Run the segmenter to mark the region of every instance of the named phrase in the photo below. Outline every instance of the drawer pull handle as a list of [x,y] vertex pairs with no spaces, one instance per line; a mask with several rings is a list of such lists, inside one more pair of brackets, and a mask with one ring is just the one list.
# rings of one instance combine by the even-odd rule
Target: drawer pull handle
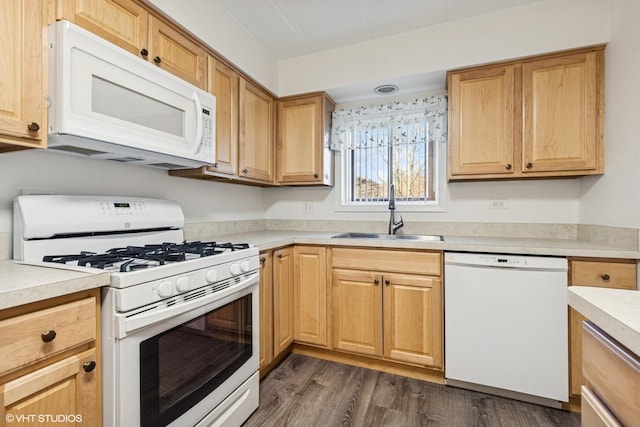
[[93,371],[94,370],[96,366],[96,362],[94,361],[91,361],[83,363],[83,370],[88,373]]
[[608,281],[610,280],[610,276],[609,275],[605,273],[606,274],[602,274],[601,277],[603,281]]
[[46,343],[50,342],[54,340],[56,336],[56,332],[53,330],[47,330],[42,333],[41,336],[42,341]]

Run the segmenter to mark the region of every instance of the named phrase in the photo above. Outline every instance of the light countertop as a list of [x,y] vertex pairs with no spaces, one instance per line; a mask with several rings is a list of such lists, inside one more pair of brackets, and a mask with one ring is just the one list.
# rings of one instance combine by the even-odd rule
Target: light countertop
[[568,288],[568,299],[569,305],[634,353],[640,356],[640,291],[592,287],[572,286]]
[[106,286],[109,282],[109,273],[96,269],[82,269],[82,271],[47,267],[45,266],[24,264],[10,260],[0,261],[0,310],[76,292]]
[[591,257],[640,259],[640,251],[627,250],[586,241],[565,239],[510,238],[464,236],[444,236],[444,242],[432,242],[399,240],[357,239],[339,239],[331,237],[341,232],[271,231],[260,231],[208,237],[198,236],[201,240],[214,239],[220,241],[247,242],[256,245],[262,251],[293,244],[309,244],[339,246],[382,247],[478,252],[523,254],[530,255]]

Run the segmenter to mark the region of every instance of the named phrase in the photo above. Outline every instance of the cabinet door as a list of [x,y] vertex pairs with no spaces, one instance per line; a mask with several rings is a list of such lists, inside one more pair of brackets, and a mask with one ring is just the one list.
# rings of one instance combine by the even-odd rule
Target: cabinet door
[[[579,286],[589,286],[622,289],[636,289],[636,262],[632,260],[618,262],[589,260],[570,260],[569,284]],[[570,395],[580,396],[581,387],[584,383],[582,372],[582,323],[586,318],[573,309],[569,307],[569,331],[570,337],[569,342],[570,364]]]
[[[72,425],[93,426],[100,425],[101,417],[99,411],[99,403],[100,397],[97,378],[99,366],[95,366],[96,358],[96,349],[91,349],[81,353],[67,358],[7,383],[0,390],[0,399],[3,403],[5,415],[3,419],[24,420],[41,415],[56,416],[72,416],[76,422],[63,423],[65,425]],[[32,420],[28,425],[52,425],[58,421],[45,419],[41,421],[37,418]]]
[[164,22],[150,15],[149,20],[150,29],[149,46],[150,60],[163,69],[185,80],[202,89],[206,89],[206,75],[207,57],[206,53],[202,47]]
[[238,74],[231,68],[209,56],[208,61],[208,79],[209,91],[216,96],[216,153],[215,166],[210,169],[213,171],[233,175],[237,174],[238,121]]
[[45,56],[43,54],[46,42],[43,38],[44,14],[46,10],[42,0],[1,0],[0,29],[0,151],[11,150],[20,147],[35,147],[42,148],[46,146],[46,111],[44,107]]
[[266,183],[272,183],[274,179],[275,103],[274,99],[268,94],[255,85],[241,78],[240,83],[239,145],[239,162],[240,176],[257,180]]
[[333,345],[335,349],[343,350],[373,356],[382,356],[382,293],[381,276],[370,272],[350,270],[334,269],[332,274],[333,330]]
[[324,95],[318,95],[311,97],[279,101],[278,106],[277,167],[277,182],[285,184],[299,182],[321,183],[323,170],[322,164],[324,136],[323,122],[324,104]]
[[260,263],[261,267],[260,274],[260,286],[259,290],[260,294],[260,370],[268,365],[273,359],[273,346],[274,342],[273,329],[273,283],[272,256],[270,252],[260,253]]
[[326,248],[314,246],[294,246],[294,292],[295,302],[294,306],[295,316],[295,340],[301,342],[323,346],[327,346],[327,296],[326,273]]
[[599,139],[597,122],[598,78],[597,56],[599,52],[584,53],[526,62],[522,66],[523,118],[523,172],[587,170],[596,169]]
[[384,286],[384,354],[386,358],[438,368],[442,368],[442,354],[443,350],[442,329],[442,284],[439,278],[432,277],[397,274],[385,274],[383,278]]
[[515,85],[513,64],[493,68],[450,74],[449,80],[449,176],[470,175],[495,174],[506,175],[513,174],[514,168],[514,89]]
[[70,21],[111,42],[136,55],[146,58],[142,51],[149,48],[148,41],[148,25],[149,15],[147,11],[131,0],[57,0],[56,18]]
[[287,349],[293,341],[294,333],[294,321],[293,312],[294,300],[293,277],[293,249],[290,247],[274,251],[273,268],[273,303],[274,317],[273,322],[274,328],[274,357],[276,357],[282,352]]

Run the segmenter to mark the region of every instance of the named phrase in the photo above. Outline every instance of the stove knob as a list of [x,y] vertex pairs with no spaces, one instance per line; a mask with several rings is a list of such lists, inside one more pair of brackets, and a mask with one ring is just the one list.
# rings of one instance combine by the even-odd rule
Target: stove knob
[[230,273],[234,276],[236,276],[240,274],[240,266],[237,264],[235,263],[231,265],[229,269]]
[[159,296],[164,298],[167,297],[171,296],[173,293],[173,287],[171,282],[162,282],[159,286],[157,291]]
[[245,273],[249,271],[250,269],[250,264],[248,260],[243,260],[240,264],[240,268],[243,273]]
[[213,269],[206,271],[205,277],[208,283],[213,283],[217,281],[218,279],[218,274],[217,270]]
[[177,279],[176,283],[176,287],[179,292],[185,292],[189,290],[190,290],[190,278],[188,277],[181,277]]

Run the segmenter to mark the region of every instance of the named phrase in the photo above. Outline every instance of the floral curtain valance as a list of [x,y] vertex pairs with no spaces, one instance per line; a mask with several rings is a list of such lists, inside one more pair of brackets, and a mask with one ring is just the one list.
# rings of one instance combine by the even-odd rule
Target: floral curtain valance
[[345,150],[375,146],[383,146],[421,142],[445,142],[447,135],[447,102],[446,95],[439,95],[408,101],[338,109],[333,112],[332,125],[331,148],[335,150]]

